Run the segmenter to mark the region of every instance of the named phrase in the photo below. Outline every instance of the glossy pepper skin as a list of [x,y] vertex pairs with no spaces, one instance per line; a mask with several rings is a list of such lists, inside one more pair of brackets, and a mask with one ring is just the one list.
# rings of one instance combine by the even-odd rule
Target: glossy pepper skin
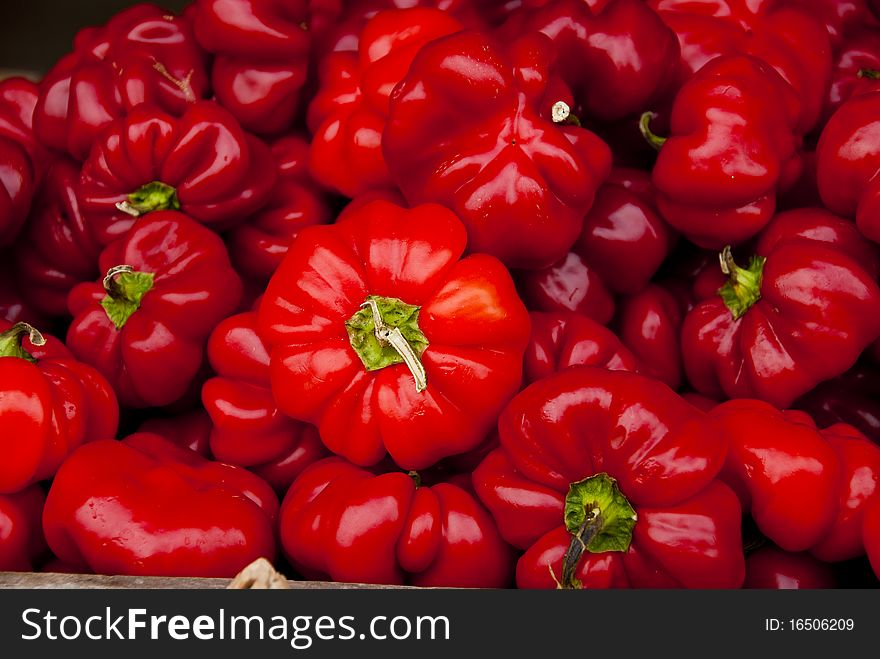
[[15,494],[0,494],[0,571],[34,571],[48,551],[42,529],[42,514],[45,501],[45,496],[39,485],[33,485]]
[[783,409],[823,381],[847,371],[880,333],[880,291],[876,283],[876,260],[850,224],[822,210],[798,210],[780,214],[758,239],[757,254],[746,267],[737,266],[728,252],[722,252],[722,261],[731,278],[714,297],[704,300],[688,313],[682,328],[682,348],[688,380],[697,391],[713,397],[759,398]]
[[7,245],[13,241],[21,228],[30,209],[32,199],[44,166],[45,154],[34,138],[32,127],[32,117],[37,97],[37,88],[34,83],[23,78],[13,77],[0,81],[0,247]]
[[313,180],[308,170],[309,144],[302,136],[293,135],[280,138],[271,145],[277,171],[277,181],[266,204],[242,224],[229,232],[227,239],[231,258],[238,271],[261,282],[268,280],[277,268],[291,243],[301,229],[307,226],[329,223],[331,216],[330,200],[324,189]]
[[874,242],[880,242],[880,165],[880,124],[876,120],[880,107],[880,90],[853,97],[841,106],[829,120],[819,140],[817,151],[817,175],[820,194],[826,207],[833,212],[848,217],[854,217],[861,232]]
[[246,470],[208,460],[157,435],[140,432],[121,441],[94,441],[72,455],[59,471],[48,494],[43,519],[47,542],[57,557],[66,564],[100,574],[231,577],[258,557],[275,558],[274,524],[278,510],[278,499],[267,484]]
[[312,465],[295,482],[285,497],[280,516],[281,540],[285,553],[297,569],[310,578],[328,578],[339,581],[445,587],[505,587],[512,581],[513,551],[502,540],[491,517],[470,493],[453,484],[421,485],[416,474],[393,472],[376,475],[333,456]]
[[821,17],[817,15],[814,1],[807,8],[781,0],[650,0],[649,4],[679,37],[682,58],[679,77],[683,83],[717,56],[746,55],[758,58],[777,71],[796,93],[800,107],[798,125],[800,132],[806,132],[814,126],[821,112],[831,72],[831,46],[827,29]]
[[248,468],[260,474],[283,463],[286,482],[272,482],[279,489],[285,490],[306,466],[327,455],[314,427],[290,418],[279,411],[272,397],[269,370],[269,354],[256,331],[257,319],[255,311],[229,317],[218,324],[209,338],[207,351],[210,364],[218,376],[207,380],[202,389],[202,402],[211,419],[210,446],[214,458],[223,462]]
[[[529,336],[529,319],[505,267],[493,257],[479,254],[460,259],[467,239],[463,225],[451,212],[439,205],[422,205],[408,211],[382,200],[359,206],[334,226],[304,228],[268,285],[260,308],[258,330],[269,348],[272,392],[280,410],[291,417],[317,425],[327,448],[357,464],[369,467],[388,455],[403,469],[424,469],[443,457],[475,449],[495,423],[498,412],[520,386],[523,353]],[[376,336],[376,314],[386,331]]]
[[[198,0],[195,6],[195,32],[200,45],[214,56],[211,72],[212,87],[219,103],[229,110],[246,129],[265,135],[279,134],[292,127],[299,105],[301,89],[306,80],[311,42],[310,21],[321,18],[321,5],[339,5],[335,3],[311,2],[307,0]],[[310,15],[313,7],[316,15]]]
[[124,234],[139,217],[158,210],[180,210],[216,230],[226,229],[240,223],[268,200],[277,175],[271,152],[262,141],[244,132],[232,116],[217,104],[201,102],[190,106],[181,117],[175,118],[151,106],[140,106],[107,127],[93,146],[83,166],[78,194],[82,210],[98,242],[105,245]]
[[796,134],[799,104],[792,88],[771,68],[761,60],[743,55],[716,58],[704,67],[681,88],[673,103],[669,138],[658,138],[647,132],[649,140],[657,144],[659,152],[653,171],[653,181],[658,191],[657,202],[662,216],[674,227],[702,248],[717,249],[749,239],[767,224],[774,213],[777,191],[795,181],[801,170],[796,151],[800,141]]
[[545,267],[562,258],[576,239],[599,184],[610,174],[610,149],[594,133],[568,123],[572,97],[555,70],[552,41],[538,32],[504,44],[482,32],[464,31],[430,42],[416,56],[407,74],[391,95],[389,119],[382,137],[383,152],[392,177],[410,204],[436,202],[451,208],[467,226],[470,251],[493,254],[510,267]]
[[594,366],[615,370],[634,372],[639,371],[639,364],[633,355],[609,329],[584,316],[570,312],[542,313],[533,311],[530,315],[532,330],[524,361],[524,383],[530,383],[572,366]]
[[615,325],[620,340],[639,362],[641,374],[656,378],[676,390],[681,385],[683,369],[680,340],[680,331],[684,316],[681,305],[674,295],[661,285],[649,284],[642,292],[620,299]]
[[540,31],[552,39],[559,52],[559,68],[561,76],[572,89],[579,114],[603,121],[614,121],[645,111],[667,94],[678,73],[679,45],[677,35],[642,0],[616,0],[600,3],[577,0],[555,0],[531,9],[521,9],[513,13],[501,31],[506,36],[515,37],[532,30]]
[[845,41],[835,53],[831,84],[829,88],[824,111],[826,121],[845,102],[850,98],[867,92],[880,90],[880,26],[876,25],[860,26],[847,34]]
[[208,95],[207,57],[195,41],[190,20],[153,5],[139,4],[116,14],[105,26],[82,29],[75,38],[73,51],[58,61],[40,85],[39,99],[34,116],[35,131],[42,143],[54,150],[65,153],[80,161],[86,158],[92,144],[106,126],[141,104],[149,104],[178,117],[194,102]]
[[460,31],[463,25],[452,16],[437,9],[416,7],[404,10],[381,11],[365,24],[360,34],[358,52],[338,52],[328,55],[320,64],[320,89],[309,105],[308,123],[313,135],[309,160],[310,168],[316,180],[350,198],[376,188],[395,188],[382,153],[382,135],[387,119],[391,92],[405,75],[419,49],[432,40]]
[[16,244],[14,254],[21,289],[33,306],[41,312],[53,317],[67,315],[67,297],[71,289],[81,282],[93,280],[98,274],[97,263],[101,247],[84,216],[76,193],[80,177],[80,166],[67,158],[58,158],[51,164],[44,177],[22,238]]
[[876,367],[868,363],[861,362],[841,376],[822,383],[795,402],[793,407],[805,411],[821,426],[827,426],[837,423],[845,423],[853,426],[874,442],[880,445],[880,373]]
[[880,449],[851,426],[838,424],[820,430],[807,414],[797,411],[780,411],[761,401],[741,399],[720,404],[709,413],[729,442],[729,449],[723,477],[739,494],[745,511],[750,512],[762,534],[786,551],[811,551],[819,560],[838,561],[858,557],[865,551],[861,536],[862,519],[880,491]]
[[25,323],[12,324],[0,320],[0,442],[4,457],[0,469],[0,493],[7,494],[18,492],[38,481],[52,477],[68,455],[84,442],[115,437],[119,415],[117,402],[109,383],[93,368],[76,360],[62,343],[44,335]]
[[746,557],[746,575],[744,589],[828,589],[837,587],[837,581],[829,565],[805,553],[794,553],[785,551],[771,545],[757,550]]
[[69,306],[74,319],[67,333],[67,343],[73,353],[102,372],[113,385],[122,404],[131,407],[151,407],[171,404],[184,396],[202,365],[206,340],[216,324],[237,308],[241,295],[241,281],[230,265],[225,247],[219,236],[182,214],[174,211],[161,211],[139,220],[125,237],[107,247],[100,256],[100,271],[107,274],[103,282],[81,284],[70,292]]
[[[561,372],[528,386],[506,407],[499,422],[501,448],[489,455],[474,472],[474,490],[495,518],[503,538],[525,552],[517,566],[517,585],[522,588],[684,587],[697,588],[735,588],[743,584],[744,568],[740,529],[740,507],[733,492],[715,478],[725,462],[726,444],[710,423],[708,417],[659,382],[630,373],[578,366]],[[582,542],[588,547],[578,555]]]

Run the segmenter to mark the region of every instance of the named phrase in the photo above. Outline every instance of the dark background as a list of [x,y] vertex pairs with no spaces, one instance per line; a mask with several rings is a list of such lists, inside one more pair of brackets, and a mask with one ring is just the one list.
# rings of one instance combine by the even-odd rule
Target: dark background
[[[86,26],[103,24],[115,13],[121,9],[138,3],[134,0],[0,0],[2,15],[0,22],[0,69],[27,71],[45,73],[58,58],[71,50],[73,37],[78,30]],[[153,3],[176,12],[189,3],[189,0],[163,0]]]

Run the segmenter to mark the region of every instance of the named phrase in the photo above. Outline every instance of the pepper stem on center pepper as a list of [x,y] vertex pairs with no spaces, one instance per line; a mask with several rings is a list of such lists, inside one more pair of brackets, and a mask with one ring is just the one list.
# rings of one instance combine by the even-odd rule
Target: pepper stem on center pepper
[[116,204],[117,209],[134,217],[139,217],[150,212],[160,210],[180,210],[180,205],[175,188],[160,181],[153,181],[142,186],[127,196],[126,200]]
[[559,589],[577,589],[583,587],[575,575],[584,551],[599,553],[610,551],[626,552],[629,548],[637,518],[635,510],[621,492],[615,479],[603,472],[571,484],[565,500],[564,519],[566,528],[572,536],[571,542],[563,557],[561,581],[556,581]]
[[717,291],[735,320],[740,318],[756,303],[760,300],[764,265],[767,258],[760,256],[753,256],[747,267],[743,268],[735,264],[730,247],[726,246],[719,255],[722,273],[729,276],[728,281]]
[[118,330],[122,329],[133,313],[139,309],[144,296],[153,288],[155,274],[148,272],[137,272],[129,265],[119,265],[109,269],[103,281],[103,285],[107,294],[101,301],[101,305]]
[[38,330],[29,324],[24,322],[18,322],[9,329],[0,333],[0,357],[16,357],[25,359],[32,362],[36,362],[33,356],[23,347],[23,342],[26,335],[30,341],[34,346],[42,346],[46,344],[46,340]]
[[420,359],[424,351],[428,346],[428,340],[418,327],[419,307],[407,304],[396,298],[377,296],[369,296],[359,309],[345,324],[351,345],[368,371],[378,370],[394,364],[404,363],[413,375],[418,394],[427,388],[427,376]]

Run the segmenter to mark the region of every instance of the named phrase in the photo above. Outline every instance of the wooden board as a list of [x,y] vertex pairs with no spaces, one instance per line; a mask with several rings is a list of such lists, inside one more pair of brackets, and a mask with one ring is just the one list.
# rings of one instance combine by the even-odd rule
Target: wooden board
[[[47,573],[32,573],[0,572],[0,589],[225,589],[230,583],[230,579],[212,578],[183,578],[111,576]],[[288,584],[291,589],[377,589],[392,588],[389,586],[288,580]]]

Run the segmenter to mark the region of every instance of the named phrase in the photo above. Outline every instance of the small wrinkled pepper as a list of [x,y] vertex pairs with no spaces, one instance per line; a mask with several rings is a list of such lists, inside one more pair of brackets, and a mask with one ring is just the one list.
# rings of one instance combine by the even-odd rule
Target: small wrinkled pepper
[[176,445],[158,435],[139,433],[120,441],[99,441],[83,446],[64,463],[50,488],[42,521],[49,546],[60,560],[77,569],[103,574],[221,577],[230,578],[260,556],[272,560],[275,554],[274,524],[278,513],[278,498],[266,483],[246,470],[208,460],[191,451]]
[[854,217],[861,232],[874,242],[880,242],[880,149],[880,123],[876,120],[880,109],[880,90],[853,97],[842,105],[829,120],[822,133],[817,146],[817,175],[820,194],[826,207],[833,212],[848,217]]
[[417,473],[394,472],[375,474],[335,457],[318,462],[306,469],[289,490],[282,505],[280,520],[281,545],[294,566],[308,578],[364,583],[409,584],[418,586],[499,588],[509,585],[513,571],[513,551],[502,540],[491,517],[469,492],[450,483],[423,485]]
[[37,86],[25,78],[11,77],[0,81],[0,247],[7,245],[13,241],[21,228],[30,210],[32,200],[45,164],[46,154],[36,141],[32,130],[32,117],[37,98]]
[[531,9],[524,8],[516,11],[501,29],[504,35],[512,38],[536,29],[551,38],[559,52],[559,67],[562,78],[572,88],[578,114],[604,121],[614,121],[645,111],[664,96],[675,81],[680,56],[678,38],[656,13],[640,0],[613,0],[601,3],[578,0],[553,0]]
[[39,485],[33,485],[21,491],[11,494],[0,494],[0,571],[34,571],[45,557],[48,551],[42,528],[42,514],[46,496]]
[[828,589],[837,587],[837,581],[829,564],[818,560],[807,553],[799,553],[787,552],[771,545],[759,548],[746,557],[746,574],[744,588],[751,589]]
[[201,102],[190,106],[181,117],[175,118],[151,106],[140,106],[108,126],[95,143],[83,167],[78,193],[81,209],[95,237],[102,246],[124,234],[139,217],[158,210],[179,210],[216,230],[226,229],[242,222],[267,201],[276,180],[276,169],[270,150],[262,141],[244,132],[232,116],[217,104]]
[[658,379],[675,390],[681,385],[683,368],[680,344],[680,332],[684,314],[680,304],[674,295],[661,285],[649,284],[642,292],[622,298],[619,303],[615,326],[621,341],[640,363],[639,372]]
[[853,225],[824,211],[804,209],[780,214],[759,238],[755,255],[745,267],[736,264],[728,248],[721,253],[722,270],[730,277],[714,296],[699,303],[686,317],[682,329],[682,348],[688,381],[699,392],[714,397],[759,398],[784,409],[823,381],[838,376],[853,366],[862,351],[880,336],[880,291],[876,283],[877,261],[866,242],[859,237]]
[[431,42],[418,52],[406,76],[392,93],[389,116],[382,138],[383,152],[392,177],[410,204],[441,203],[455,212],[467,226],[470,251],[493,254],[510,267],[546,267],[562,258],[577,238],[596,191],[611,170],[611,150],[595,134],[574,124],[571,94],[555,70],[553,41],[541,33],[531,33],[506,44],[483,32],[464,31]]
[[525,354],[523,371],[524,383],[530,383],[557,372],[573,366],[585,365],[638,373],[639,365],[636,358],[609,329],[584,316],[570,312],[559,312],[551,313],[531,312],[530,316],[532,332]]
[[493,515],[503,538],[525,552],[517,566],[517,585],[522,588],[575,588],[642,587],[737,588],[743,583],[744,565],[740,527],[741,510],[735,494],[716,478],[724,462],[726,444],[705,415],[661,383],[635,374],[589,367],[573,367],[532,384],[514,398],[499,420],[501,448],[490,454],[472,476],[477,494]]
[[[269,354],[256,332],[257,316],[255,312],[247,312],[226,319],[216,326],[209,339],[207,351],[210,364],[218,376],[208,380],[202,387],[202,402],[211,419],[210,446],[214,458],[223,462],[248,468],[258,474],[284,474],[285,482],[267,478],[275,488],[284,491],[308,465],[325,456],[326,452],[314,427],[288,417],[279,411],[272,396],[269,371]],[[278,469],[283,462],[284,470]]]
[[122,404],[131,407],[167,406],[184,396],[202,365],[206,340],[216,324],[237,308],[241,295],[242,283],[230,264],[226,250],[220,237],[183,214],[173,211],[157,211],[140,220],[124,238],[111,244],[101,253],[99,266],[106,275],[102,282],[81,284],[70,292],[69,307],[74,319],[67,333],[67,345],[79,359],[94,366],[111,382]]
[[329,223],[331,216],[330,201],[322,187],[313,181],[308,171],[308,142],[300,136],[293,135],[280,138],[270,146],[275,159],[278,179],[266,204],[242,224],[229,232],[227,238],[231,260],[241,274],[263,282],[267,281],[278,267],[290,244],[301,229],[307,226]]
[[723,476],[741,496],[744,509],[749,510],[762,533],[784,549],[791,551],[809,550],[816,558],[829,562],[845,561],[863,555],[865,548],[861,531],[866,512],[880,496],[880,448],[851,426],[839,423],[820,430],[807,414],[796,411],[781,412],[760,401],[736,400],[719,405],[710,412],[730,441],[730,448]]
[[73,51],[61,59],[48,73],[40,85],[39,99],[34,115],[35,133],[45,145],[81,161],[87,157],[92,144],[107,125],[141,104],[149,104],[175,116],[181,115],[191,104],[208,95],[207,57],[196,42],[190,20],[153,5],[140,4],[117,13],[105,26],[86,28],[76,35]]
[[388,454],[403,469],[423,469],[444,457],[476,448],[496,422],[498,412],[520,386],[523,353],[529,337],[529,319],[506,269],[497,259],[480,253],[461,259],[467,241],[464,227],[451,211],[437,205],[420,205],[408,211],[380,199],[357,207],[335,225],[304,228],[269,283],[260,307],[258,331],[269,349],[272,393],[279,409],[293,418],[316,424],[328,449],[363,467],[376,464]]
[[797,180],[801,167],[797,152],[800,137],[795,133],[800,105],[793,90],[780,75],[761,60],[745,56],[718,57],[702,68],[679,91],[672,108],[669,137],[658,137],[651,132],[648,124],[653,115],[647,112],[643,117],[642,128],[646,138],[660,150],[653,171],[653,181],[658,192],[657,203],[662,216],[674,227],[702,248],[716,249],[751,238],[769,222],[775,210],[777,192]]
[[275,135],[292,128],[299,105],[301,89],[306,82],[313,31],[309,24],[323,19],[323,5],[337,5],[328,17],[335,18],[341,8],[341,2],[325,3],[303,0],[196,0],[194,22],[196,36],[200,45],[214,56],[211,72],[212,87],[219,103],[229,110],[246,129],[264,135]]
[[425,8],[413,8],[404,10],[381,11],[364,25],[357,52],[338,52],[329,54],[320,64],[320,87],[309,106],[308,121],[313,137],[311,144],[309,161],[311,172],[320,183],[350,198],[374,189],[395,187],[382,154],[382,135],[387,119],[391,92],[405,75],[419,49],[432,40],[460,31],[463,27],[454,17],[439,9]]
[[[810,7],[791,6],[783,0],[649,0],[649,4],[679,37],[681,57],[679,80],[685,82],[718,56],[748,55],[759,59],[777,71],[795,92],[799,101],[798,131],[806,134],[817,122],[824,102],[831,73],[831,45],[828,32],[822,18],[816,16],[815,0],[810,0]],[[772,102],[775,98],[771,95],[767,100]]]
[[16,243],[14,254],[20,287],[32,306],[48,316],[63,316],[68,313],[67,298],[71,289],[81,282],[94,280],[98,274],[97,264],[101,248],[82,213],[76,192],[80,177],[80,167],[69,159],[59,158],[52,163],[45,175],[22,238]]
[[842,104],[851,98],[867,92],[880,90],[880,26],[861,26],[847,35],[845,41],[835,55],[831,84],[829,88],[824,110],[824,115],[826,122]]
[[0,463],[0,493],[15,493],[38,481],[52,477],[69,454],[84,442],[115,437],[119,414],[117,401],[109,384],[94,368],[76,360],[60,341],[42,334],[27,323],[11,324],[0,319],[0,442],[3,459]]

